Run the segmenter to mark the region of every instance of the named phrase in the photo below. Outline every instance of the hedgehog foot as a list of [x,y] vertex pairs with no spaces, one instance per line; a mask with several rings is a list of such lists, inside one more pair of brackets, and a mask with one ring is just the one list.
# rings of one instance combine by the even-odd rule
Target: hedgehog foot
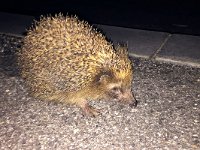
[[97,109],[96,109],[93,107],[89,105],[87,105],[83,108],[82,108],[85,114],[89,116],[95,117],[99,115],[100,113],[101,112]]
[[100,110],[96,109],[88,104],[86,100],[82,101],[81,100],[81,104],[79,101],[78,106],[80,106],[81,107],[85,115],[95,117],[99,115],[100,114]]

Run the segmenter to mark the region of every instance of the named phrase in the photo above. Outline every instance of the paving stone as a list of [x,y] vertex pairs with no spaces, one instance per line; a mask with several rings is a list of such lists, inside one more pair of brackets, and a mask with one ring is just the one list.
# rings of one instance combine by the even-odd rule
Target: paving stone
[[26,31],[27,28],[30,27],[33,21],[34,17],[30,16],[16,14],[12,14],[6,13],[1,12],[0,15],[0,32],[3,33],[7,33],[19,35],[23,35]]
[[132,53],[138,55],[150,56],[151,55],[157,50],[168,35],[168,33],[162,32],[149,31],[136,29],[132,29],[119,27],[110,26],[102,25],[97,25],[97,27],[101,29],[105,33],[108,38],[112,40],[114,44],[121,42],[126,44],[127,42],[130,53]]
[[160,52],[158,53],[157,57],[161,57],[170,58],[176,60],[184,61],[188,61],[200,63],[200,38],[199,36],[185,35],[177,34],[173,34],[168,41],[164,46]]

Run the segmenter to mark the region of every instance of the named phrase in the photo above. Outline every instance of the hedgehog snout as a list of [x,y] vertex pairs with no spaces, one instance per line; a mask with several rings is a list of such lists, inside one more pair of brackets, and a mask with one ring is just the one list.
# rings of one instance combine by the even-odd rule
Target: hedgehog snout
[[123,91],[119,97],[120,101],[122,101],[124,103],[128,103],[130,107],[136,107],[137,105],[137,101],[131,89],[128,89],[124,91],[124,93]]
[[130,104],[128,105],[132,108],[133,107],[136,107],[138,103],[138,101],[136,99],[134,94],[132,92],[132,100]]
[[115,87],[110,91],[109,96],[125,104],[129,104],[130,107],[136,107],[137,105],[137,101],[131,89],[124,89],[116,87]]

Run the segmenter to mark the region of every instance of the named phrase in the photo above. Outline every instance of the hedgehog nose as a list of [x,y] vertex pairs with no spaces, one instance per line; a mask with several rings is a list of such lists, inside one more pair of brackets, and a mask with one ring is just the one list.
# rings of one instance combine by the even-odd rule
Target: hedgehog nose
[[128,105],[132,108],[135,107],[136,107],[138,102],[137,101],[136,99],[135,101],[134,101]]
[[133,98],[130,104],[129,105],[131,108],[136,107],[138,103],[138,102],[135,97],[133,93],[132,96]]

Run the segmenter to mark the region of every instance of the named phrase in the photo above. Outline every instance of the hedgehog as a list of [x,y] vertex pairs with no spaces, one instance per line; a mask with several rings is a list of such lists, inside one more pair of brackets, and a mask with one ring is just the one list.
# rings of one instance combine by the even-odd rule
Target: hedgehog
[[52,100],[69,104],[74,104],[80,107],[87,114],[94,116],[99,114],[100,111],[89,105],[89,101],[105,99],[110,100],[112,99],[120,102],[129,104],[131,106],[136,106],[136,100],[132,91],[133,70],[131,62],[128,55],[127,47],[119,44],[115,46],[107,39],[105,35],[92,26],[88,24],[88,22],[80,20],[77,16],[72,16],[60,14],[52,16],[40,17],[40,20],[35,22],[31,28],[27,30],[27,34],[24,38],[23,43],[18,55],[18,62],[20,69],[21,75],[29,89],[29,94],[35,98],[46,100]]

